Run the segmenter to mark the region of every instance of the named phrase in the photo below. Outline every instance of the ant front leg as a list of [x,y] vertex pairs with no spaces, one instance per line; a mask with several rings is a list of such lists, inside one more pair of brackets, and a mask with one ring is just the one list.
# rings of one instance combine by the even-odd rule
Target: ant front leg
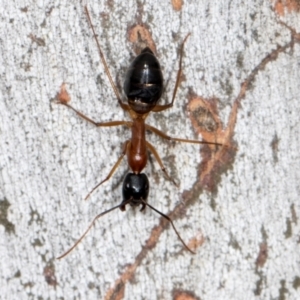
[[108,127],[119,126],[123,125],[131,128],[132,122],[124,121],[117,121],[101,122],[97,122],[91,119],[84,114],[73,107],[67,103],[68,102],[61,99],[59,97],[57,103],[65,106],[72,110],[80,117],[97,127]]
[[152,111],[155,112],[159,112],[163,111],[172,107],[176,97],[177,92],[180,82],[180,80],[182,72],[182,61],[184,45],[187,39],[190,35],[190,33],[189,33],[182,42],[180,51],[179,68],[177,74],[176,82],[173,93],[172,100],[170,103],[163,105],[156,105],[153,109]]

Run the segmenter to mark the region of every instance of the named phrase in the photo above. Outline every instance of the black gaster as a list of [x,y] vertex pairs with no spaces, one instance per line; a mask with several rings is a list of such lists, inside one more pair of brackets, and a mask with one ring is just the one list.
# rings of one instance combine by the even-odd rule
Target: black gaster
[[123,211],[125,210],[125,206],[128,202],[130,199],[130,202],[129,202],[131,206],[137,206],[141,204],[142,204],[142,206],[141,211],[145,209],[145,204],[141,202],[141,198],[142,199],[147,202],[147,199],[149,191],[149,182],[148,178],[145,173],[136,174],[132,173],[128,173],[125,178],[123,182],[122,192],[123,196],[123,200],[122,203],[127,202],[119,208]]
[[162,94],[163,88],[163,78],[160,65],[157,59],[154,55],[150,48],[146,47],[142,51],[133,61],[130,66],[126,74],[124,85],[124,91],[128,99],[128,103],[133,110],[138,113],[143,114],[150,112],[157,103],[160,98]]

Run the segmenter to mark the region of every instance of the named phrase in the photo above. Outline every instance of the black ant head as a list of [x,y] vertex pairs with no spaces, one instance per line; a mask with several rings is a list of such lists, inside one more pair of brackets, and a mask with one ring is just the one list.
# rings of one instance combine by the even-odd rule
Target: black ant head
[[147,113],[153,109],[161,97],[163,90],[163,78],[161,68],[159,63],[153,52],[147,47],[142,50],[142,51],[133,61],[130,66],[128,70],[125,78],[124,87],[124,91],[128,99],[128,103],[132,110],[139,114],[143,114]]
[[145,204],[140,200],[142,200],[146,201],[148,196],[149,190],[149,182],[148,178],[145,173],[140,174],[128,173],[125,178],[123,182],[122,193],[123,197],[123,201],[121,202],[125,204],[119,208],[124,211],[125,210],[125,206],[128,202],[131,206],[137,206],[141,204],[142,206],[141,211],[145,209]]

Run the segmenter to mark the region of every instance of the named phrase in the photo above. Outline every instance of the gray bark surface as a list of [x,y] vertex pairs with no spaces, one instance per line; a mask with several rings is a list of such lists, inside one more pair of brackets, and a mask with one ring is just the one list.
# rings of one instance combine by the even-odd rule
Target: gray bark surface
[[[184,1],[181,10],[175,10],[169,0],[159,4],[155,1],[89,1],[88,7],[113,78],[121,86],[127,66],[135,54],[126,32],[135,24],[145,24],[153,39],[166,82],[166,88],[162,102],[171,100],[178,67],[178,49],[185,36],[191,33],[185,47],[183,62],[184,79],[180,85],[174,107],[164,113],[151,114],[146,122],[173,136],[196,139],[187,110],[190,92],[207,99],[218,99],[219,116],[225,128],[238,102],[237,118],[233,125],[233,138],[238,148],[232,163],[224,161],[226,172],[222,171],[212,194],[199,183],[200,146],[168,142],[150,133],[149,140],[156,148],[169,172],[181,186],[177,188],[164,177],[155,159],[151,158],[145,171],[151,183],[149,203],[164,213],[180,208],[180,216],[174,216],[174,223],[185,242],[194,241],[196,255],[186,252],[171,227],[163,228],[160,236],[155,234],[161,218],[148,208],[144,214],[127,206],[126,213],[117,210],[101,218],[78,247],[61,261],[55,259],[75,243],[95,215],[121,202],[122,179],[128,170],[126,158],[112,178],[102,186],[85,202],[84,197],[100,181],[105,178],[121,153],[122,144],[130,136],[127,128],[95,128],[64,107],[54,102],[61,85],[65,81],[72,105],[96,121],[128,120],[128,116],[119,107],[102,65],[81,3],[77,1],[4,1],[0,16],[0,260],[0,299],[299,299],[300,291],[299,201],[300,161],[299,121],[300,109],[300,49],[299,44],[300,20],[298,11],[290,11],[279,17],[271,1]],[[149,249],[149,239],[154,242]]]

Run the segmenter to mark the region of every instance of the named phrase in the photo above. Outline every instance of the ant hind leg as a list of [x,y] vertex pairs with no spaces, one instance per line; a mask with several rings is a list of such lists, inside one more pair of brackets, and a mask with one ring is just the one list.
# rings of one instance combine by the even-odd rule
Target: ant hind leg
[[164,165],[163,165],[162,161],[157,152],[154,146],[152,145],[148,142],[146,142],[147,147],[151,152],[154,156],[160,166],[161,169],[169,180],[173,182],[174,185],[178,187],[178,185],[174,180],[167,172]]

